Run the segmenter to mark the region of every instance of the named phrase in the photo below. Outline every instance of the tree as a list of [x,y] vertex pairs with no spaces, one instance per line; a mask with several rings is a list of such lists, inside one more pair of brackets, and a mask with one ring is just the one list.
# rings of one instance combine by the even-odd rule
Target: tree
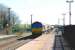
[[10,10],[10,11],[9,13],[9,8],[3,5],[0,5],[0,27],[3,27],[4,31],[5,29],[7,34],[8,34],[7,31],[8,29],[8,32],[10,32],[12,28],[13,25],[18,21],[19,21],[18,17],[15,12],[14,12]]

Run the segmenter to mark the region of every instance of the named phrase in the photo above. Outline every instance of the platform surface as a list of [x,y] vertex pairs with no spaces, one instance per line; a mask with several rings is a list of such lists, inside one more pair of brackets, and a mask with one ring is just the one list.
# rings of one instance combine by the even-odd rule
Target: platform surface
[[54,43],[55,35],[53,32],[53,31],[50,33],[41,35],[41,36],[37,38],[26,44],[16,49],[17,50],[52,50],[53,48]]

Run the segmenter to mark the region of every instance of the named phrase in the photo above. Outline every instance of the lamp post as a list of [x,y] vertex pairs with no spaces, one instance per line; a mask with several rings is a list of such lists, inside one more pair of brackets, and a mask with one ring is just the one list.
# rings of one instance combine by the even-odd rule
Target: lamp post
[[32,13],[31,15],[31,25],[32,23]]
[[8,8],[8,21],[10,27],[10,9],[12,8]]
[[60,23],[60,19],[58,17],[58,26]]
[[8,17],[6,28],[6,32],[8,36],[10,29],[11,31],[10,26],[10,8],[8,8],[8,16],[7,19]]
[[65,15],[67,14],[63,13],[62,16],[63,14],[63,26],[65,26]]
[[65,2],[69,3],[69,25],[71,25],[71,14],[72,16],[71,11],[71,3],[73,3],[73,0],[68,0]]
[[31,15],[31,33],[32,31],[32,13]]

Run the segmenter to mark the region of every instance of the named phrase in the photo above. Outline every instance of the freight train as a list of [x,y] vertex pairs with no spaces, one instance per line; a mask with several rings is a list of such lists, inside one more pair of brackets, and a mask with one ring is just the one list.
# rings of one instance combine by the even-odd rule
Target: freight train
[[63,36],[65,40],[66,38],[66,40],[69,44],[71,48],[74,48],[74,50],[75,50],[75,39],[74,40],[75,36],[75,25],[65,25],[64,27],[64,31]]
[[35,36],[39,36],[43,34],[44,33],[49,33],[49,32],[51,29],[50,25],[44,25],[40,22],[36,21],[37,22],[32,23],[32,35]]
[[[35,38],[45,33],[49,33],[51,29],[50,25],[44,25],[40,22],[36,21],[37,22],[33,22],[31,26],[31,29],[32,35],[30,35],[26,37],[20,38],[22,39],[31,38]],[[21,32],[21,34],[22,34],[22,33]]]

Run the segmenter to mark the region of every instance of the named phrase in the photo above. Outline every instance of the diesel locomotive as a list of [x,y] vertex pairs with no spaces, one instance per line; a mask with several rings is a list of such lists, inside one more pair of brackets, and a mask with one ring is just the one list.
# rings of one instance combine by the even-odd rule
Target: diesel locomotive
[[32,23],[32,35],[34,36],[38,36],[42,34],[42,27],[43,27],[42,23],[37,21],[37,22]]

